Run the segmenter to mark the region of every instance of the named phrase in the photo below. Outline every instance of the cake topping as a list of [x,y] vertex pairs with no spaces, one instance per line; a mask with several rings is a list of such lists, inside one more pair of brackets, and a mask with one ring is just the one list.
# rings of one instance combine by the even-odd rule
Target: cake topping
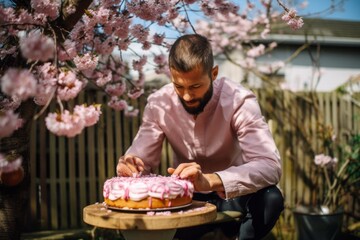
[[148,197],[152,197],[162,199],[166,198],[173,199],[179,197],[188,196],[192,197],[193,192],[194,188],[193,184],[189,180],[180,179],[176,177],[169,177],[154,175],[145,175],[138,177],[114,177],[107,180],[104,184],[103,192],[103,196],[111,200],[115,200],[121,198],[127,200],[139,201],[144,199]]

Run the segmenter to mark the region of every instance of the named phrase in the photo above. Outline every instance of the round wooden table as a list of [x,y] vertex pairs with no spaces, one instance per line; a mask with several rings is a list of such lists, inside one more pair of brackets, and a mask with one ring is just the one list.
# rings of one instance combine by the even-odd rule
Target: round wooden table
[[198,201],[193,201],[191,205],[187,207],[171,211],[171,214],[165,215],[163,211],[151,212],[156,214],[155,215],[151,215],[146,212],[134,212],[108,209],[102,204],[95,204],[87,206],[83,209],[83,219],[85,223],[102,228],[115,229],[119,229],[127,240],[146,239],[168,240],[173,239],[177,228],[188,227],[208,223],[216,219],[217,214],[215,205],[209,203]]

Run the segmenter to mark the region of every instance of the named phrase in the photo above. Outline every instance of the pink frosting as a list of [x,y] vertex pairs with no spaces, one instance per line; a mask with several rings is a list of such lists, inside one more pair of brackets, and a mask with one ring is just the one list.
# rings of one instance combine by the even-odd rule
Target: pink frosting
[[188,180],[180,179],[176,177],[169,177],[153,175],[145,175],[147,176],[135,177],[114,177],[105,181],[103,189],[103,197],[111,200],[115,200],[120,198],[125,199],[129,199],[135,201],[139,201],[149,197],[159,198],[162,199],[166,198],[173,199],[177,197],[189,196],[192,197],[194,191],[194,187],[192,183]]

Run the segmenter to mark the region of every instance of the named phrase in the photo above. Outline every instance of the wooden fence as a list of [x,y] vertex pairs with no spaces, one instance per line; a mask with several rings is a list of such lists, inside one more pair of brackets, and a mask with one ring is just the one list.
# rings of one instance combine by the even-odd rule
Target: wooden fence
[[[57,137],[46,130],[43,117],[33,124],[31,146],[31,205],[29,216],[33,230],[50,230],[79,228],[86,225],[82,220],[82,210],[84,206],[103,201],[102,192],[102,185],[106,179],[114,176],[118,157],[122,155],[130,145],[141,121],[141,114],[146,101],[145,97],[133,102],[134,107],[139,107],[140,113],[138,117],[126,117],[121,113],[112,110],[106,106],[102,108],[103,113],[98,124],[85,130],[82,134],[73,138]],[[316,135],[314,129],[316,124],[315,111],[308,106],[305,98],[285,92],[271,92],[263,90],[255,90],[265,117],[269,120],[273,134],[283,160],[283,175],[280,184],[285,196],[287,208],[282,217],[284,223],[292,223],[291,207],[300,202],[308,202],[317,195],[303,177],[303,173],[310,172],[311,162],[309,155],[305,150],[304,135],[294,134],[296,125],[290,121],[305,123],[305,128],[300,130],[307,133],[311,142],[316,143]],[[319,108],[324,114],[326,123],[334,125],[336,134],[343,136],[360,132],[360,106],[349,100],[343,99],[335,93],[318,93]],[[88,91],[79,98],[78,102],[86,102],[90,104],[96,102],[106,104],[107,100],[103,93],[92,91]],[[171,149],[164,143],[161,165],[157,173],[166,174],[166,168],[171,162]],[[348,209],[352,209],[359,217],[359,203],[349,201]],[[282,111],[284,107],[290,111]],[[50,111],[55,111],[53,106]]]

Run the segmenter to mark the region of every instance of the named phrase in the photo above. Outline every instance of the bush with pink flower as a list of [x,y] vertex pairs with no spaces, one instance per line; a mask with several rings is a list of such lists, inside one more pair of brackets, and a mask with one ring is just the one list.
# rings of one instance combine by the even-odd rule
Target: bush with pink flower
[[355,134],[345,143],[338,143],[336,137],[333,133],[332,127],[328,126],[321,126],[318,135],[322,142],[322,153],[315,155],[314,162],[318,169],[317,173],[319,178],[318,181],[319,194],[320,210],[324,213],[329,213],[341,210],[349,195],[354,194],[357,196],[360,194],[360,134]]

